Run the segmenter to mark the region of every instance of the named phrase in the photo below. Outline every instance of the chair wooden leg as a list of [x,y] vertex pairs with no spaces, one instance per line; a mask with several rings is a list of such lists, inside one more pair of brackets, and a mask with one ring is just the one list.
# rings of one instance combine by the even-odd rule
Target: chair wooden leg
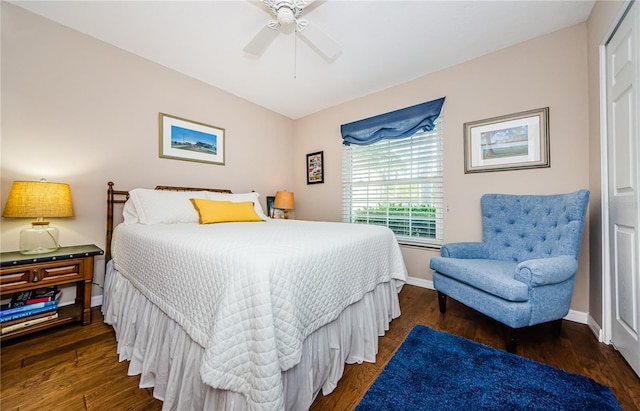
[[557,338],[560,337],[561,332],[562,320],[563,319],[559,319],[551,322],[552,330],[552,335]]
[[505,326],[506,346],[506,350],[510,353],[516,354],[517,349],[518,335],[518,329],[515,329],[511,327]]
[[446,311],[446,306],[447,296],[441,292],[439,290],[437,293],[438,295],[439,309],[442,314],[444,314]]

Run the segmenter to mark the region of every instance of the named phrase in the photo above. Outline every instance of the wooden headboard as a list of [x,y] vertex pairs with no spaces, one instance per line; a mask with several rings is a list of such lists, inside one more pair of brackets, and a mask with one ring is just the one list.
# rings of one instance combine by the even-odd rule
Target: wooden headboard
[[[108,182],[107,199],[107,217],[106,240],[105,246],[106,250],[105,255],[105,265],[111,258],[111,245],[114,226],[114,204],[123,204],[129,199],[129,191],[121,190],[114,190],[114,182]],[[154,190],[185,191],[207,191],[232,194],[231,190],[226,189],[204,188],[189,187],[169,186],[156,186]]]

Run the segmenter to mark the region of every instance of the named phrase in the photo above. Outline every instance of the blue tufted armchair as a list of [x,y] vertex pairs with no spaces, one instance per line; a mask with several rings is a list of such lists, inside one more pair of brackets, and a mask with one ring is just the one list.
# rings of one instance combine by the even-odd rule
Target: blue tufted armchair
[[446,300],[448,296],[502,323],[507,326],[507,351],[516,352],[517,329],[545,322],[554,322],[554,333],[559,334],[562,319],[569,311],[589,195],[589,190],[581,190],[573,193],[552,195],[520,195],[486,194],[481,199],[483,241],[451,243],[441,246],[441,256],[430,259],[430,266],[434,271],[433,278],[434,286],[438,293],[440,313],[446,313]]

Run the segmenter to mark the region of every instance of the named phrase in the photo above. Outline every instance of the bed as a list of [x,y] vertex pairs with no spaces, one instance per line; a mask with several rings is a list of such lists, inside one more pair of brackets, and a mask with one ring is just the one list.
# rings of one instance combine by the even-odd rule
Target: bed
[[[307,410],[320,390],[324,396],[332,392],[342,375],[345,363],[375,362],[379,337],[385,334],[391,321],[400,315],[398,295],[408,275],[395,236],[385,227],[336,223],[270,219],[264,216],[257,193],[232,194],[229,190],[158,186],[154,189],[116,190],[110,181],[107,194],[106,270],[102,311],[105,322],[114,328],[120,361],[129,360],[128,375],[140,375],[140,388],[153,387],[154,397],[163,401],[163,410]],[[122,222],[115,224],[116,216],[115,205],[122,205]],[[222,223],[207,223],[220,218]]]

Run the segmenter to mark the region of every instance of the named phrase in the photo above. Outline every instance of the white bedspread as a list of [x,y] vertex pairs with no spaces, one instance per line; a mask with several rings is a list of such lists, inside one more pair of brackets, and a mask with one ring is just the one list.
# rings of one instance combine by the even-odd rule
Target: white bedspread
[[281,372],[299,363],[304,339],[314,331],[335,319],[345,307],[359,300],[378,284],[395,279],[400,289],[408,275],[394,234],[386,228],[374,226],[288,220],[273,220],[261,223],[134,225],[119,225],[115,230],[112,250],[115,268],[170,317],[182,326],[188,335],[205,349],[200,372],[203,381],[212,387],[244,394],[251,409],[280,410],[284,408]]

